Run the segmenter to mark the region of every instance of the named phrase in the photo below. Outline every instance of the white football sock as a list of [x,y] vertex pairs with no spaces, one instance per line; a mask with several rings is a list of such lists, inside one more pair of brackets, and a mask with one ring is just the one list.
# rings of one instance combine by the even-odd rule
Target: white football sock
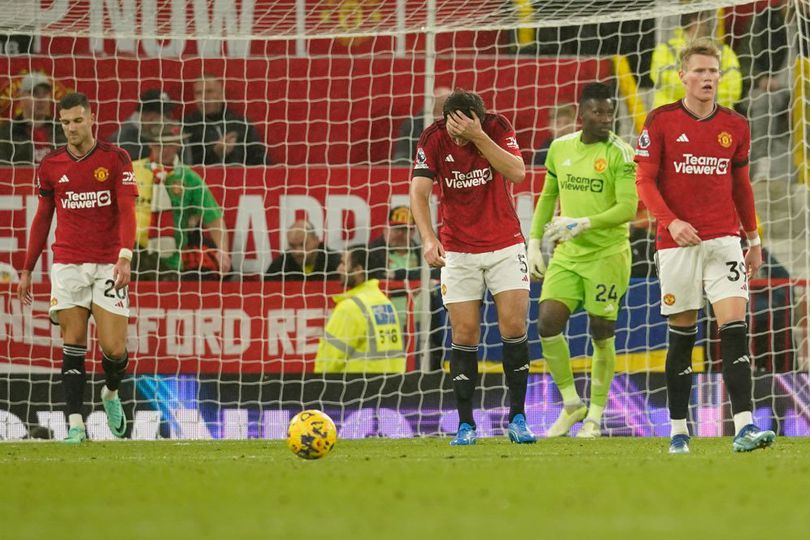
[[736,414],[733,417],[734,424],[735,428],[735,434],[739,433],[742,428],[747,425],[753,423],[752,412],[748,411],[744,411]]
[[76,427],[80,427],[84,428],[84,424],[83,419],[81,414],[75,413],[69,415],[68,419],[70,428]]
[[689,435],[686,419],[678,419],[680,420],[671,419],[671,429],[670,436],[672,437],[679,434]]
[[102,387],[101,396],[102,400],[112,400],[118,398],[118,390],[112,390],[108,389],[106,385]]

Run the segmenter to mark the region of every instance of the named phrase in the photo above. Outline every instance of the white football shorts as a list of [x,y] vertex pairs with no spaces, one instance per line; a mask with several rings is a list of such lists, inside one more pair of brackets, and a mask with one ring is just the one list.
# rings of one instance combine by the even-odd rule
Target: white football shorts
[[483,299],[487,288],[493,295],[509,290],[529,289],[528,265],[525,245],[521,243],[492,252],[479,253],[445,252],[446,265],[441,268],[441,291],[444,304],[448,304]]
[[748,287],[744,258],[739,237],[727,236],[704,241],[696,246],[670,248],[659,250],[656,254],[656,261],[661,288],[661,312],[663,316],[704,308],[704,292],[710,303],[732,297],[749,298]]
[[78,264],[66,264],[54,263],[50,272],[51,283],[51,295],[49,313],[49,317],[54,324],[58,324],[57,311],[73,307],[83,307],[90,310],[93,304],[111,313],[129,317],[129,305],[128,286],[116,292],[114,287],[113,270],[113,264],[96,264],[92,263]]

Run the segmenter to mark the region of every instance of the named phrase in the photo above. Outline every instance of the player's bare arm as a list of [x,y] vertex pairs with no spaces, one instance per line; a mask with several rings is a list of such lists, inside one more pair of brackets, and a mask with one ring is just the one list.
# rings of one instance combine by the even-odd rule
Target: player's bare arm
[[443,267],[445,263],[445,252],[433,229],[430,216],[429,199],[432,192],[432,179],[425,177],[416,176],[412,179],[410,191],[410,204],[413,217],[422,239],[423,251],[423,257],[430,267]]
[[23,305],[29,305],[32,303],[31,286],[31,273],[27,270],[22,270],[20,274],[20,279],[17,290],[18,296]]
[[689,223],[679,219],[675,219],[669,224],[667,228],[673,239],[679,246],[684,247],[699,245],[701,240],[697,233],[697,230]]
[[758,272],[761,267],[763,262],[761,241],[756,229],[755,231],[745,232],[748,240],[748,248],[745,254],[744,260],[746,268],[747,275],[749,279],[753,278]]
[[131,275],[130,259],[123,257],[119,257],[113,268],[113,278],[115,282],[115,290],[117,291],[123,289],[130,283]]
[[492,167],[502,174],[505,178],[514,183],[521,183],[525,178],[525,165],[522,159],[503,149],[490,138],[482,129],[480,120],[474,111],[471,111],[472,119],[459,111],[448,114],[446,124],[449,135],[455,139],[467,140],[474,144],[489,162]]

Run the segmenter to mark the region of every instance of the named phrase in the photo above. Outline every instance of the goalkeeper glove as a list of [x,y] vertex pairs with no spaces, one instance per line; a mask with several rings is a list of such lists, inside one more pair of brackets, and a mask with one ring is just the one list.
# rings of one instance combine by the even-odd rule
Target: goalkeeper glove
[[536,279],[542,279],[546,271],[546,265],[541,250],[541,239],[530,239],[528,243],[528,253],[529,271],[531,276]]
[[570,240],[591,227],[590,219],[586,217],[582,218],[573,218],[560,216],[553,219],[546,227],[545,235],[550,241],[557,242],[562,242]]

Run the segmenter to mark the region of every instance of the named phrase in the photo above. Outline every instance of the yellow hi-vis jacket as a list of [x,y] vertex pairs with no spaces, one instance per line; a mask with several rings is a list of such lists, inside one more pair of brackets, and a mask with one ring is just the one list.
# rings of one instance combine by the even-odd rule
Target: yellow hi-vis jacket
[[[651,58],[650,77],[655,85],[654,108],[677,101],[684,97],[685,90],[679,76],[680,66],[679,54],[686,48],[687,43],[681,28],[677,28],[673,38],[656,46]],[[742,77],[738,57],[727,44],[722,44],[720,64],[721,74],[717,94],[717,102],[724,107],[732,108],[740,99],[742,95]]]
[[400,325],[396,310],[390,300],[379,288],[379,280],[372,279],[334,298],[336,306],[327,323],[324,336],[320,341],[315,361],[315,372],[322,373],[334,372],[355,373],[392,373],[405,371],[406,359]]

